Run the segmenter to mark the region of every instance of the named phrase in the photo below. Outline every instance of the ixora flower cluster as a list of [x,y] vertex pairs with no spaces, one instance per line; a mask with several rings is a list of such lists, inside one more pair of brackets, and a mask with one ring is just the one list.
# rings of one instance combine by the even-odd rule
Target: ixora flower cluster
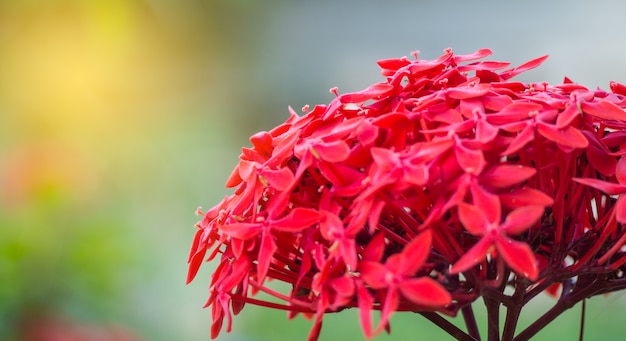
[[[270,131],[255,134],[226,183],[235,192],[203,214],[190,252],[188,282],[192,281],[204,261],[216,261],[207,306],[212,307],[212,337],[217,337],[226,318],[228,332],[233,318],[248,303],[287,311],[290,318],[300,313],[314,320],[309,339],[318,339],[324,314],[357,307],[364,335],[369,338],[386,329],[394,312],[407,311],[421,314],[459,340],[479,340],[480,334],[471,304],[481,298],[487,306],[489,339],[524,340],[534,335],[557,316],[585,298],[626,288],[626,111],[626,86],[612,81],[611,91],[591,90],[566,78],[562,84],[512,82],[512,77],[541,64],[547,55],[510,69],[508,62],[478,61],[492,53],[486,48],[471,54],[457,55],[448,50],[436,60],[391,59],[378,61],[386,80],[357,92],[337,95],[328,105],[319,105],[299,116],[292,110],[286,122]],[[544,291],[557,297],[553,307],[522,331],[515,331],[522,306]],[[467,330],[455,326],[445,317],[462,314]],[[500,307],[507,310],[502,332],[498,321]],[[288,283],[283,292],[274,288],[270,280]],[[375,321],[371,315],[380,310],[380,318]]]

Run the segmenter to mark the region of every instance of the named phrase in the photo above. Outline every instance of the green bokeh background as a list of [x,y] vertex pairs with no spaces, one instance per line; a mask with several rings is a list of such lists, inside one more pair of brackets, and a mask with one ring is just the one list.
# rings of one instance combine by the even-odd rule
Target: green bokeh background
[[[209,309],[201,309],[207,297],[211,266],[203,268],[193,284],[185,286],[187,252],[194,232],[196,206],[210,207],[230,192],[222,186],[248,137],[256,131],[269,129],[286,118],[288,104],[298,109],[305,104],[327,103],[332,97],[326,90],[337,85],[341,92],[357,90],[380,79],[374,60],[405,55],[419,48],[425,58],[435,57],[449,45],[460,54],[491,46],[496,58],[518,63],[548,53],[552,56],[541,70],[530,72],[525,80],[558,82],[565,75],[589,86],[607,86],[610,79],[626,82],[626,47],[618,46],[626,25],[620,17],[626,6],[612,1],[583,2],[517,3],[409,1],[367,2],[137,0],[0,0],[0,340],[16,340],[20,319],[30,314],[51,314],[78,324],[122,326],[142,340],[208,340],[211,316]],[[222,340],[285,340],[306,339],[311,323],[300,317],[288,322],[284,312],[248,307],[235,320],[233,333],[219,335]],[[624,330],[621,313],[626,305],[621,293],[588,301],[585,339],[616,339]],[[415,314],[396,314],[392,321],[392,336],[380,335],[379,340],[425,339],[446,340],[446,335]],[[363,339],[355,310],[326,316],[321,340]],[[581,307],[573,308],[537,336],[536,340],[577,339]],[[551,299],[544,297],[528,309],[521,325],[526,325],[549,307]]]

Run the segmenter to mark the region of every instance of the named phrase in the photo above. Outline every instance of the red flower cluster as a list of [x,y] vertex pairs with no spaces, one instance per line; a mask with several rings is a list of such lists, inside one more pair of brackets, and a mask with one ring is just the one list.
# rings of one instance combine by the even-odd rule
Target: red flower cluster
[[[237,190],[203,215],[191,249],[188,282],[192,280],[205,259],[219,262],[211,281],[209,303],[213,314],[212,337],[217,337],[225,318],[231,329],[231,313],[236,314],[248,303],[286,310],[293,316],[299,313],[315,318],[310,340],[318,337],[324,314],[357,307],[365,336],[370,337],[389,327],[389,319],[395,311],[412,311],[422,314],[459,339],[478,339],[470,303],[483,297],[490,317],[496,319],[499,306],[509,309],[502,339],[513,339],[520,307],[545,290],[561,296],[556,306],[517,336],[521,340],[531,336],[564,310],[587,297],[626,287],[625,267],[626,177],[626,86],[611,82],[611,91],[590,90],[567,79],[561,84],[511,82],[511,78],[542,63],[546,55],[509,70],[507,62],[478,61],[492,53],[486,48],[467,55],[455,55],[449,50],[436,60],[391,59],[378,61],[386,80],[358,92],[339,95],[327,105],[319,105],[299,117],[292,109],[290,119],[272,130],[252,136],[226,186]],[[468,328],[465,332],[447,322],[440,314],[454,316],[461,310]],[[268,278],[291,284],[290,292],[278,292],[268,285]],[[259,290],[277,299],[264,301],[253,297]],[[380,322],[374,324],[371,317],[372,310],[381,310]],[[506,286],[514,287],[514,294],[504,294]],[[499,333],[496,322],[488,332]]]

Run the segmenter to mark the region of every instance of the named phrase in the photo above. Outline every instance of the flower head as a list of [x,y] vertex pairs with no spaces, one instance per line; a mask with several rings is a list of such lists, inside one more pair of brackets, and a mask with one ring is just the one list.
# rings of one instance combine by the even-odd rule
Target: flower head
[[[299,116],[292,110],[284,124],[251,137],[252,147],[244,149],[227,185],[236,191],[202,216],[191,251],[188,282],[192,280],[205,259],[218,263],[211,282],[209,302],[213,313],[212,337],[216,337],[226,317],[230,331],[231,313],[238,313],[246,302],[289,311],[292,316],[301,313],[315,319],[310,339],[318,337],[324,314],[358,307],[365,336],[370,337],[388,327],[389,319],[395,310],[454,315],[479,298],[498,299],[509,308],[557,285],[563,285],[562,296],[581,299],[623,287],[626,254],[621,247],[626,241],[626,160],[626,87],[613,81],[610,92],[589,89],[565,79],[562,84],[524,83],[511,80],[514,76],[540,65],[545,56],[510,69],[507,62],[478,61],[492,53],[487,48],[468,55],[455,55],[449,50],[435,60],[386,59],[378,62],[385,80],[355,93],[339,94],[327,105],[319,105]],[[267,278],[288,283],[291,289],[284,293],[273,289]],[[375,329],[372,324],[371,311],[380,309],[382,318]],[[253,298],[259,290],[277,298],[268,302]],[[516,288],[516,301],[503,293],[507,285]],[[590,284],[603,282],[590,292]]]

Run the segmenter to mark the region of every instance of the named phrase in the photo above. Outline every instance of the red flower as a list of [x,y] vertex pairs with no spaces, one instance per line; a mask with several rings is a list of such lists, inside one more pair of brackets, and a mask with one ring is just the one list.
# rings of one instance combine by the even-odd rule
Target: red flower
[[[416,277],[417,272],[423,269],[425,261],[430,251],[431,245],[431,231],[425,231],[405,246],[402,252],[392,255],[382,264],[376,259],[364,259],[360,266],[360,270],[363,281],[374,290],[385,289],[385,299],[382,309],[382,317],[377,331],[386,326],[392,314],[400,304],[401,296],[418,307],[423,308],[436,308],[445,306],[451,303],[451,296],[448,291],[433,279],[426,276]],[[383,238],[373,239],[379,244],[383,243]]]
[[477,206],[464,203],[460,203],[458,209],[459,218],[464,227],[473,235],[483,237],[457,261],[450,270],[451,274],[465,271],[483,260],[494,246],[498,254],[517,273],[532,280],[536,280],[538,275],[537,264],[532,250],[526,243],[513,240],[509,236],[519,235],[538,222],[544,211],[543,206],[524,206],[516,209],[509,213],[501,224],[501,208],[499,199],[494,195],[484,193],[482,202],[478,202]]
[[[202,216],[190,251],[188,281],[192,281],[205,260],[217,262],[211,281],[208,304],[212,309],[211,337],[217,337],[225,321],[229,332],[232,318],[248,303],[289,311],[290,318],[300,313],[315,320],[308,338],[317,339],[325,314],[358,307],[362,328],[368,338],[389,327],[391,315],[400,310],[419,313],[458,339],[481,339],[473,315],[472,303],[481,298],[487,306],[489,339],[529,339],[561,312],[585,298],[626,288],[626,179],[626,86],[612,81],[610,93],[600,89],[593,91],[566,78],[562,84],[522,83],[511,78],[542,63],[544,56],[510,69],[507,62],[479,61],[492,53],[487,48],[467,55],[455,55],[449,50],[435,60],[401,58],[378,61],[386,80],[354,93],[340,94],[336,88],[330,91],[337,96],[327,105],[318,105],[299,117],[290,107],[288,120],[270,131],[255,133],[225,185],[235,191]],[[516,335],[516,325],[522,306],[543,291],[556,295],[560,286],[560,297],[551,310]],[[440,315],[454,316],[461,310],[468,330],[461,330]],[[507,308],[506,322],[500,335],[499,308]],[[274,289],[266,279],[287,283],[283,290]],[[371,314],[381,310],[381,319],[374,329]],[[268,300],[254,298],[259,290],[275,298]]]

